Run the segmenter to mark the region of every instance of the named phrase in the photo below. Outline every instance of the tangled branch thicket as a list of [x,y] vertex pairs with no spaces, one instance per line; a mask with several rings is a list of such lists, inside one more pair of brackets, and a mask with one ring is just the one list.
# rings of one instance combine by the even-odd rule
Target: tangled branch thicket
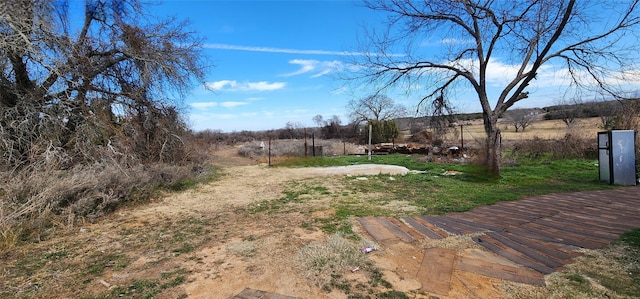
[[173,19],[157,21],[147,18],[143,5],[137,0],[104,1],[90,0],[85,1],[83,19],[71,18],[69,2],[49,0],[19,0],[0,2],[0,186],[0,231],[4,237],[10,232],[21,235],[35,228],[51,226],[51,215],[72,219],[78,215],[91,218],[114,208],[119,202],[148,197],[151,189],[159,185],[172,184],[188,176],[193,164],[203,161],[202,154],[191,146],[191,135],[181,115],[181,100],[194,79],[202,81],[204,70],[199,39],[185,30],[187,25]]

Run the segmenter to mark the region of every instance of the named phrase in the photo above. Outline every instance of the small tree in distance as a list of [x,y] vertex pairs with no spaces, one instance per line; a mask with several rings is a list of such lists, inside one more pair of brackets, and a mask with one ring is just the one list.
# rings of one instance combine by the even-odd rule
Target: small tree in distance
[[396,104],[394,100],[385,95],[380,94],[377,94],[356,100],[351,100],[347,105],[351,120],[355,123],[359,123],[366,122],[370,120],[381,121],[391,120],[395,118],[401,117],[406,115],[406,108],[402,105]]
[[525,109],[516,109],[506,113],[506,117],[510,124],[514,127],[516,132],[525,132],[526,128],[533,124],[537,119],[538,114],[536,111]]

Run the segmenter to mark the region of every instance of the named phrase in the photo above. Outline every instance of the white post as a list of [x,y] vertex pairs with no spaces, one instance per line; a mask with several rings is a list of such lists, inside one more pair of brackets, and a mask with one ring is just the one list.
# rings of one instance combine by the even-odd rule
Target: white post
[[370,123],[369,130],[369,147],[368,156],[368,160],[371,161],[372,144],[372,126]]

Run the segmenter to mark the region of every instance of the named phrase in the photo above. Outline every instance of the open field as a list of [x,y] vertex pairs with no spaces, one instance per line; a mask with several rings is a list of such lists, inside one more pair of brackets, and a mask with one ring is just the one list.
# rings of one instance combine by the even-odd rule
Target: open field
[[[581,137],[595,139],[598,132],[603,131],[599,126],[600,118],[588,118],[586,119],[580,119],[576,120],[576,124],[570,129],[560,120],[540,120],[535,122],[523,132],[515,132],[515,129],[503,120],[499,121],[503,141],[508,142],[512,142],[531,139],[535,137],[543,139],[560,139],[568,133],[577,134]],[[479,139],[484,138],[484,130],[482,120],[472,120],[474,121],[465,122],[463,131],[465,143],[469,143]],[[451,135],[448,139],[453,139]]]

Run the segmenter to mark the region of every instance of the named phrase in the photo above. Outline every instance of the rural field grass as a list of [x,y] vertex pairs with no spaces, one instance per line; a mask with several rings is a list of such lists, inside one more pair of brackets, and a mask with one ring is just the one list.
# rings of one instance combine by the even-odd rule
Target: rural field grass
[[[359,230],[354,218],[366,216],[401,216],[435,214],[469,210],[477,206],[548,193],[615,188],[597,180],[597,160],[511,157],[500,178],[485,178],[478,168],[470,164],[424,162],[423,157],[400,155],[373,156],[371,162],[364,156],[282,159],[274,168],[237,155],[237,147],[212,151],[216,174],[211,181],[195,184],[188,183],[140,205],[124,206],[112,214],[94,222],[78,222],[77,226],[53,225],[49,239],[35,241],[17,240],[13,247],[0,253],[0,298],[228,298],[249,287],[305,298],[429,298],[384,261],[393,257],[390,250],[363,256],[361,249],[365,246],[378,247]],[[601,250],[588,250],[564,270],[547,276],[547,287],[540,287],[502,282],[481,281],[493,297],[516,298],[640,298],[640,230],[636,229],[622,236],[620,240]],[[403,176],[317,176],[304,171],[309,167],[363,164],[368,163],[395,164],[416,171]],[[463,236],[424,245],[463,248],[471,243]],[[531,128],[531,134],[543,138],[541,127],[555,128],[553,124],[539,123]],[[567,131],[559,130],[558,137]]]

